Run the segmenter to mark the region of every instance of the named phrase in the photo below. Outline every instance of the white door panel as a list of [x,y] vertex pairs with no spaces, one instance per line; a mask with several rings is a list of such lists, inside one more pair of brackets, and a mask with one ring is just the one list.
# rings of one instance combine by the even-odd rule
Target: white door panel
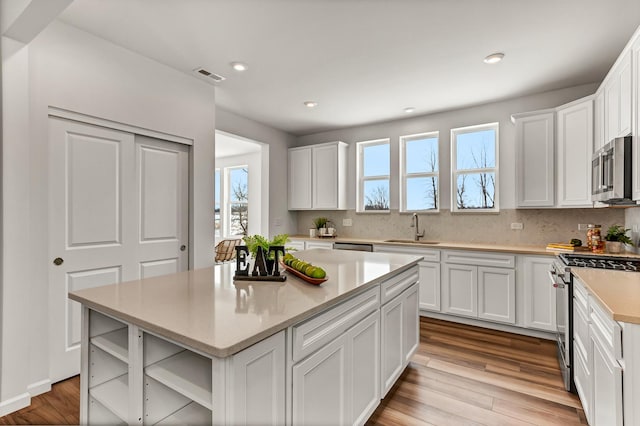
[[179,272],[178,266],[179,262],[177,258],[167,259],[154,261],[142,262],[140,264],[140,270],[139,272],[140,278],[147,278]]
[[80,306],[67,298],[67,292],[136,279],[140,276],[152,276],[185,270],[188,265],[188,147],[87,124],[51,117],[49,121],[50,177],[49,181],[50,207],[49,239],[50,265],[50,375],[53,382],[79,373]]

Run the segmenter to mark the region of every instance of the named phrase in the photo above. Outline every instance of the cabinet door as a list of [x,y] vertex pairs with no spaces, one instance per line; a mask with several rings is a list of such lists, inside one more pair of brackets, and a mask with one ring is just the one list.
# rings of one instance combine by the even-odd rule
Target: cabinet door
[[515,324],[516,319],[515,312],[515,270],[509,269],[478,267],[478,318],[511,324]]
[[380,402],[380,318],[378,312],[374,312],[356,325],[348,333],[348,337],[352,355],[349,360],[350,370],[352,375],[351,416],[348,424],[364,424]]
[[285,244],[286,251],[289,252],[294,252],[298,250],[304,250],[305,248],[305,241],[301,240],[291,240]]
[[401,373],[404,365],[403,340],[402,336],[405,332],[404,327],[404,318],[402,298],[401,295],[381,307],[381,383],[382,389],[381,398],[385,396]]
[[541,114],[516,119],[516,129],[517,135],[516,142],[517,203],[517,207],[550,207],[554,205],[555,180],[554,175],[554,163],[555,159],[554,144],[554,112]]
[[632,77],[631,52],[628,52],[620,64],[618,69],[620,84],[620,89],[619,126],[617,134],[618,137],[626,136],[631,133],[632,113]]
[[522,259],[523,271],[522,278],[524,282],[523,289],[524,313],[524,327],[554,332],[556,331],[556,290],[553,286],[549,273],[553,258],[545,257],[523,256]]
[[604,91],[602,90],[596,94],[594,105],[594,138],[593,151],[594,153],[604,146],[605,142],[605,127],[604,122],[605,118],[604,103]]
[[441,280],[440,269],[440,263],[422,262],[419,265],[419,305],[420,309],[439,312],[441,308],[440,297],[440,284]]
[[632,166],[633,194],[632,198],[635,200],[640,200],[640,37],[634,43],[632,52],[633,58],[633,64],[632,68],[633,74],[633,82],[632,86],[634,92],[632,98],[632,119],[633,149],[632,147],[633,162]]
[[617,75],[613,75],[607,83],[604,90],[605,94],[605,143],[616,137],[619,129],[620,117],[620,80]]
[[232,359],[232,374],[233,392],[229,393],[231,400],[231,415],[230,424],[276,425],[285,424],[285,331],[276,334],[234,355]]
[[477,279],[478,267],[466,265],[450,264],[442,264],[443,277],[442,282],[442,312],[470,317],[477,317]]
[[418,348],[419,340],[419,323],[418,306],[419,302],[418,297],[418,285],[416,284],[406,290],[401,296],[403,299],[403,344],[404,365],[407,365],[410,359]]
[[341,425],[349,423],[348,403],[351,393],[348,367],[347,340],[347,335],[342,335],[298,364],[293,367],[292,380],[293,378],[292,393],[293,400],[292,407],[292,423],[298,425],[316,424],[321,425]]
[[339,171],[338,156],[338,144],[324,145],[317,147],[313,147],[313,209],[338,209],[338,175]]
[[593,393],[592,424],[597,425],[623,426],[623,418],[622,403],[623,399],[622,388],[622,370],[612,355],[607,351],[602,343],[598,334],[593,329],[591,334],[593,353]]
[[558,178],[557,182],[558,186],[558,207],[592,207],[591,196],[591,164],[593,141],[593,101],[591,99],[557,111],[558,122],[557,134],[558,150]]
[[312,205],[312,148],[297,148],[289,150],[288,199],[289,209],[311,209]]

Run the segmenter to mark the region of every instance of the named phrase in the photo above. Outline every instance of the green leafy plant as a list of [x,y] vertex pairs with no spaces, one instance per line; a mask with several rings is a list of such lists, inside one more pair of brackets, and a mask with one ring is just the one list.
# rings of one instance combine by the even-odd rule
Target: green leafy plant
[[631,229],[626,229],[621,225],[613,225],[608,228],[605,238],[606,241],[619,242],[629,245],[633,246],[634,245],[630,238],[625,234]]
[[[260,235],[245,236],[243,239],[252,257],[255,258],[258,250],[258,247],[262,247],[265,253],[268,254],[269,248],[271,246],[284,246],[289,240],[289,236],[286,234],[280,234],[273,237],[273,239],[269,241],[268,239]],[[274,254],[269,255],[269,259],[274,259]]]
[[325,228],[328,221],[328,219],[324,217],[318,217],[313,220],[314,225],[316,228],[317,229]]

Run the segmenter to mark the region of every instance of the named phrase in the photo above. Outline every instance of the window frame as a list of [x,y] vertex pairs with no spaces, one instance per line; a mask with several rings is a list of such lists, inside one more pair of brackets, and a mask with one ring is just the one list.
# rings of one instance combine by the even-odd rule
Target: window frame
[[[224,234],[224,215],[223,211],[224,201],[224,192],[223,187],[224,181],[223,174],[223,169],[216,167],[214,170],[214,232],[214,239],[222,239]],[[218,207],[219,213],[219,227],[216,231],[215,224],[215,214],[216,206]],[[215,197],[216,199],[215,193],[218,189],[220,202],[216,203]],[[215,180],[216,175],[219,179]]]
[[[400,213],[439,213],[440,211],[441,185],[440,172],[440,146],[439,131],[431,131],[422,133],[400,136],[399,141],[399,161],[400,165],[399,169],[400,181]],[[437,164],[437,171],[433,172],[429,172],[407,173],[406,160],[406,143],[423,139],[429,139],[435,137],[437,142],[436,146],[437,148],[436,156]],[[408,178],[419,178],[422,177],[437,177],[437,194],[436,199],[437,207],[434,209],[407,209],[407,182]]]
[[[391,207],[391,184],[391,149],[390,138],[378,139],[358,142],[356,143],[357,169],[356,208],[356,213],[379,214],[386,214],[390,213]],[[364,147],[378,146],[376,145],[387,145],[389,152],[389,174],[385,175],[363,176],[364,170]],[[381,180],[386,179],[389,184],[389,209],[381,210],[365,210],[364,197],[364,185],[366,181],[377,180]]]
[[[451,129],[450,134],[451,156],[451,211],[454,213],[497,213],[500,211],[499,206],[499,128],[499,122],[488,123],[457,128]],[[472,133],[484,130],[494,130],[495,134],[494,146],[495,148],[495,167],[489,168],[457,169],[457,135]],[[483,173],[494,173],[495,178],[494,199],[494,208],[474,208],[462,209],[458,208],[457,197],[457,179],[460,174],[474,174]]]

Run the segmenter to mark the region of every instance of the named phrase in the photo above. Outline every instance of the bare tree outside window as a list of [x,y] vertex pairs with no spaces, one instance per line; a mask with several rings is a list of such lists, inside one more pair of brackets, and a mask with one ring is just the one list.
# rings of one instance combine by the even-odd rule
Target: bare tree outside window
[[365,210],[389,210],[389,196],[388,189],[381,185],[374,188],[370,193],[365,196],[365,204],[364,206]]
[[248,235],[248,168],[238,168],[231,170],[230,174],[232,175],[231,180],[230,227],[230,235]]
[[[437,176],[433,175],[429,177],[430,182],[430,186],[426,192],[427,201],[431,201],[434,209],[438,210],[438,189]],[[436,152],[431,149],[429,157],[427,161],[428,170],[431,172],[437,172],[437,161]]]

